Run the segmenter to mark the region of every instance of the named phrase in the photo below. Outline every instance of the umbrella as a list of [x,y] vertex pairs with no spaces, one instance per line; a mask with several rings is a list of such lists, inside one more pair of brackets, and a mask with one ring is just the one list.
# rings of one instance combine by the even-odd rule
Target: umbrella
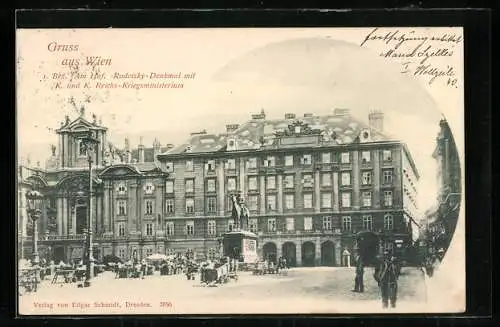
[[155,253],[157,254],[153,254],[146,258],[148,260],[156,261],[161,260],[167,260],[167,256],[163,254],[161,254]]

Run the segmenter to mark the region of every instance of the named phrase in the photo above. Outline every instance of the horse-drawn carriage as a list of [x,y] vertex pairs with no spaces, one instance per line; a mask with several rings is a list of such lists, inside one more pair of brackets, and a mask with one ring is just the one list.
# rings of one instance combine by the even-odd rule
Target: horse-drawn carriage
[[223,263],[212,266],[204,267],[201,270],[201,282],[207,285],[211,285],[228,283],[232,279],[236,281],[238,280],[238,276],[236,267],[227,262]]

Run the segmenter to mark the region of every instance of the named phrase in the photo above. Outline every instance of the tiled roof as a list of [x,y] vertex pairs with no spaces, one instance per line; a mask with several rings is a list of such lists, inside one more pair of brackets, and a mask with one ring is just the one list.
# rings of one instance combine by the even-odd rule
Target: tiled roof
[[236,140],[238,150],[248,150],[261,148],[261,142],[264,142],[264,147],[272,146],[276,134],[274,133],[287,130],[292,123],[298,121],[308,124],[311,129],[317,129],[322,131],[323,145],[346,144],[355,142],[360,133],[363,129],[371,129],[371,141],[386,141],[391,139],[388,136],[372,128],[367,124],[360,121],[347,114],[337,115],[333,115],[300,117],[291,119],[253,119],[243,124],[239,128],[232,132],[219,135],[208,134],[194,135],[185,143],[178,146],[169,151],[161,154],[178,154],[187,152],[194,153],[225,151],[227,144],[229,138]]
[[127,164],[134,167],[141,172],[147,172],[157,168],[160,169],[161,169],[160,167],[155,164],[157,163],[151,162],[146,162],[142,163],[135,163]]

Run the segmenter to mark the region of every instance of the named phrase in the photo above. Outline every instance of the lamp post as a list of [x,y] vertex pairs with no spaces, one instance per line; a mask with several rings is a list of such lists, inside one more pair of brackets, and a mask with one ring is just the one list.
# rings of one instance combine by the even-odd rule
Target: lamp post
[[88,204],[87,234],[86,236],[87,240],[85,246],[86,244],[86,254],[85,258],[86,272],[84,284],[84,287],[89,287],[91,284],[91,280],[93,276],[93,253],[92,230],[92,198],[93,192],[92,169],[93,158],[92,154],[96,149],[99,143],[99,139],[95,138],[92,131],[91,131],[80,139],[83,146],[84,146],[87,154],[88,165],[89,171],[89,181]]
[[35,272],[35,290],[36,292],[39,280],[39,265],[38,240],[38,233],[37,222],[40,217],[42,213],[43,199],[43,195],[39,192],[34,190],[26,192],[27,206],[27,212],[31,219],[33,224],[32,238],[33,253],[32,262]]

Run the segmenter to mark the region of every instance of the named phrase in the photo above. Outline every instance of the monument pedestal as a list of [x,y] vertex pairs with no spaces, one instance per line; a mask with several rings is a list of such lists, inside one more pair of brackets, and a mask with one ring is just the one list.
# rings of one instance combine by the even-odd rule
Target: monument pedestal
[[258,236],[251,232],[240,230],[234,231],[223,234],[223,255],[229,257],[243,263],[253,263],[258,260],[257,247],[257,242]]

